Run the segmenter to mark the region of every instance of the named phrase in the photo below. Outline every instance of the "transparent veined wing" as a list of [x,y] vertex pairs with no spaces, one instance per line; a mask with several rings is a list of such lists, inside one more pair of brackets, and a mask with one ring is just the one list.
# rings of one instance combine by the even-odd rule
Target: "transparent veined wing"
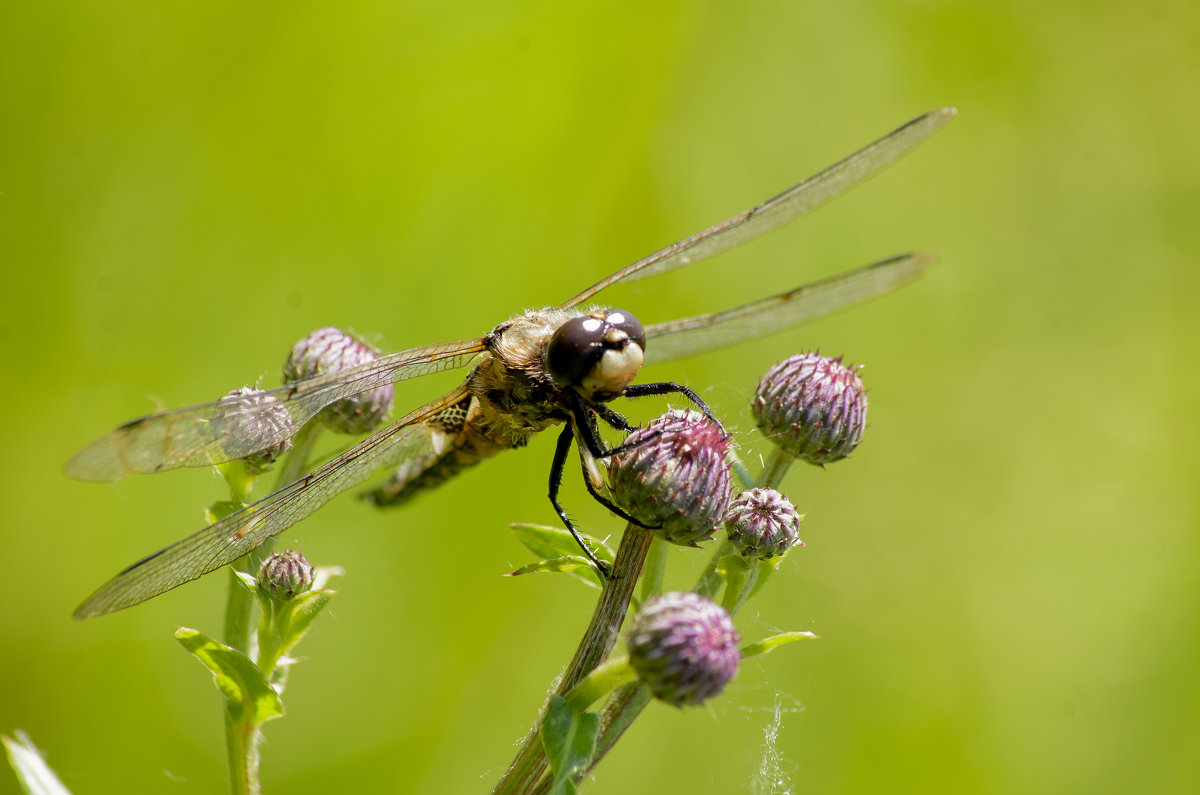
[[917,117],[883,137],[774,197],[748,210],[678,242],[624,268],[580,293],[565,303],[563,307],[572,307],[589,300],[601,291],[617,283],[633,281],[667,272],[732,249],[752,239],[782,226],[831,200],[895,162],[944,126],[956,113],[955,108],[941,108]]
[[254,394],[253,404],[241,396],[229,397],[201,405],[159,413],[122,425],[83,448],[66,463],[65,473],[74,479],[100,482],[116,480],[126,475],[152,473],[183,467],[199,467],[239,459],[276,445],[291,436],[326,406],[334,402],[394,382],[465,366],[485,347],[482,339],[478,338],[425,346],[391,354],[359,366]]
[[646,364],[652,364],[674,360],[770,335],[799,324],[822,317],[890,292],[915,280],[937,259],[928,253],[909,253],[899,255],[782,293],[729,309],[646,326],[647,341]]
[[437,441],[438,427],[428,422],[443,410],[456,405],[471,393],[465,382],[456,389],[391,424],[315,470],[270,495],[130,566],[98,589],[73,612],[76,619],[94,617],[133,606],[237,560],[317,510],[336,495],[367,480],[377,468],[396,465],[411,456],[424,455]]

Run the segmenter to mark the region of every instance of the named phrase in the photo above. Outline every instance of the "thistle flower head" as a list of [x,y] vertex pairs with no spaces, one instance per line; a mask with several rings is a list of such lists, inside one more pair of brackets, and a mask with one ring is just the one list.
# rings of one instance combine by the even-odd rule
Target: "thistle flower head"
[[847,457],[861,442],[866,423],[867,399],[864,387],[855,370],[842,364],[841,359],[825,357],[813,352],[794,356],[771,368],[758,384],[751,407],[760,430],[784,451],[819,466]]
[[[225,435],[227,452],[251,450],[259,451],[242,457],[248,471],[259,475],[292,446],[291,438],[297,430],[293,417],[284,405],[268,393],[247,387],[230,391],[225,400],[217,404],[212,416],[212,422],[226,430]],[[264,449],[258,449],[272,440],[279,440]]]
[[[284,367],[283,380],[288,383],[355,367],[377,359],[379,352],[367,343],[336,328],[328,327],[316,330],[293,346]],[[390,383],[338,401],[324,408],[317,416],[334,432],[349,434],[361,434],[376,428],[391,408],[394,390]]]
[[765,559],[782,554],[793,545],[804,546],[798,537],[798,529],[802,517],[787,498],[776,490],[767,488],[754,488],[740,492],[730,503],[725,519],[725,526],[729,539],[745,558]]
[[674,410],[629,433],[622,446],[633,446],[609,459],[608,469],[610,490],[617,503],[639,522],[669,542],[692,546],[711,537],[721,523],[731,494],[730,473],[726,458],[730,440],[723,429],[700,413],[692,410]]
[[312,586],[314,579],[314,568],[301,553],[293,551],[286,551],[273,554],[262,563],[256,579],[258,587],[280,601],[285,601],[309,590]]
[[655,697],[674,706],[697,705],[721,692],[737,671],[740,658],[738,647],[740,638],[726,609],[695,593],[669,592],[647,602],[632,622],[627,637],[630,662],[642,682],[647,685]]

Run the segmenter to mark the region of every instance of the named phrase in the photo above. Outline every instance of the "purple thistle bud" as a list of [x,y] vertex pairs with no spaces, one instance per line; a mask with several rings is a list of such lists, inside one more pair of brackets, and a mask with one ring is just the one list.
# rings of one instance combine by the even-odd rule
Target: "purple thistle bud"
[[731,502],[725,518],[725,525],[729,539],[745,558],[764,559],[783,554],[790,546],[804,546],[798,537],[798,529],[802,517],[787,498],[776,490],[767,488],[754,488],[740,492]]
[[726,459],[730,441],[722,428],[697,411],[673,410],[628,434],[623,444],[635,446],[610,458],[608,466],[610,489],[615,501],[639,522],[670,543],[693,546],[710,538],[720,526],[731,495],[730,471]]
[[[351,368],[377,359],[380,355],[375,348],[351,335],[336,328],[328,327],[316,330],[293,347],[285,364],[283,374],[284,383],[288,383]],[[318,415],[328,428],[338,433],[353,434],[367,433],[377,427],[391,408],[394,390],[390,383],[380,387],[338,401],[324,408]]]
[[256,579],[257,586],[279,601],[286,601],[310,589],[314,580],[314,568],[300,552],[285,551],[273,554],[262,563]]
[[784,451],[819,466],[847,457],[861,442],[866,423],[867,399],[864,387],[855,370],[843,365],[840,358],[828,358],[814,352],[793,356],[770,369],[759,383],[750,406],[761,431]]
[[715,603],[695,593],[669,592],[647,602],[632,622],[627,637],[630,663],[640,679],[657,698],[673,706],[698,705],[721,692],[736,673],[740,659],[738,645],[740,638],[727,611]]
[[291,437],[298,430],[290,412],[272,396],[262,391],[244,387],[230,392],[225,398],[238,398],[234,401],[218,403],[213,413],[212,422],[229,430],[225,435],[227,450],[231,447],[238,450],[256,449],[273,440],[280,440],[265,448],[242,458],[248,471],[254,474],[260,474],[292,447]]

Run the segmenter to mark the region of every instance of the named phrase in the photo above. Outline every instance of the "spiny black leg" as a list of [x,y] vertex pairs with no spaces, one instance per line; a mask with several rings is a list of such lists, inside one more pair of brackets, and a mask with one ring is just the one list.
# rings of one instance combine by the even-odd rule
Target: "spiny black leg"
[[[658,436],[660,432],[655,432],[643,439],[611,449],[605,449],[603,442],[599,437],[593,424],[588,421],[587,407],[579,396],[573,396],[568,401],[584,444],[593,458],[600,459],[635,448]],[[586,466],[581,460],[584,483],[591,496],[598,502],[621,518],[638,526],[653,529],[660,526],[645,525],[614,504],[600,493],[593,484]],[[614,420],[625,426],[622,430],[632,430],[633,428],[622,415],[602,404],[591,406],[605,421]],[[563,445],[563,437],[560,436],[558,444]],[[569,427],[563,431],[564,435],[571,429]]]
[[690,388],[674,382],[653,382],[655,383],[635,384],[627,386],[621,396],[632,398],[673,393],[682,394],[697,406],[707,418],[723,429],[723,425],[715,416],[707,404]]
[[[558,501],[558,495],[562,480],[566,459],[569,453],[574,434],[572,426],[569,422],[558,437],[549,480],[549,489],[548,496],[556,512],[588,559],[599,572],[603,578],[607,579],[609,575],[608,567],[595,556],[564,511]],[[589,492],[591,487],[589,482]]]
[[647,525],[641,522],[613,503],[596,489],[589,476],[586,465],[581,462],[581,466],[583,470],[583,479],[586,487],[590,495],[599,503],[620,518],[635,525],[649,529],[656,529],[661,527],[661,525]]
[[[589,406],[584,404],[583,399],[578,395],[568,393],[568,401],[572,414],[580,430],[580,435],[589,452],[597,459],[604,459],[616,454],[620,454],[645,444],[660,436],[662,431],[653,431],[635,442],[623,444],[611,449],[606,449],[603,442],[599,437],[593,424],[588,421],[588,410]],[[602,404],[596,404],[590,407],[606,420],[610,418],[599,412],[601,406],[624,422],[625,418]],[[629,426],[628,430],[632,430],[634,426]]]
[[591,406],[598,416],[609,425],[615,429],[620,431],[627,432],[632,431],[636,426],[632,425],[624,416],[614,410],[606,404],[600,403],[596,403]]

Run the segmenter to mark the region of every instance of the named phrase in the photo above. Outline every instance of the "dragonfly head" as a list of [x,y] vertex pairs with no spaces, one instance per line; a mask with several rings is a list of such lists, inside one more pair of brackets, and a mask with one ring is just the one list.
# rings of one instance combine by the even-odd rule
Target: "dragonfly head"
[[619,309],[595,310],[567,321],[555,332],[546,349],[546,368],[556,383],[563,387],[574,389],[588,401],[606,402],[618,397],[637,374],[643,364],[645,347],[645,330],[633,314]]

